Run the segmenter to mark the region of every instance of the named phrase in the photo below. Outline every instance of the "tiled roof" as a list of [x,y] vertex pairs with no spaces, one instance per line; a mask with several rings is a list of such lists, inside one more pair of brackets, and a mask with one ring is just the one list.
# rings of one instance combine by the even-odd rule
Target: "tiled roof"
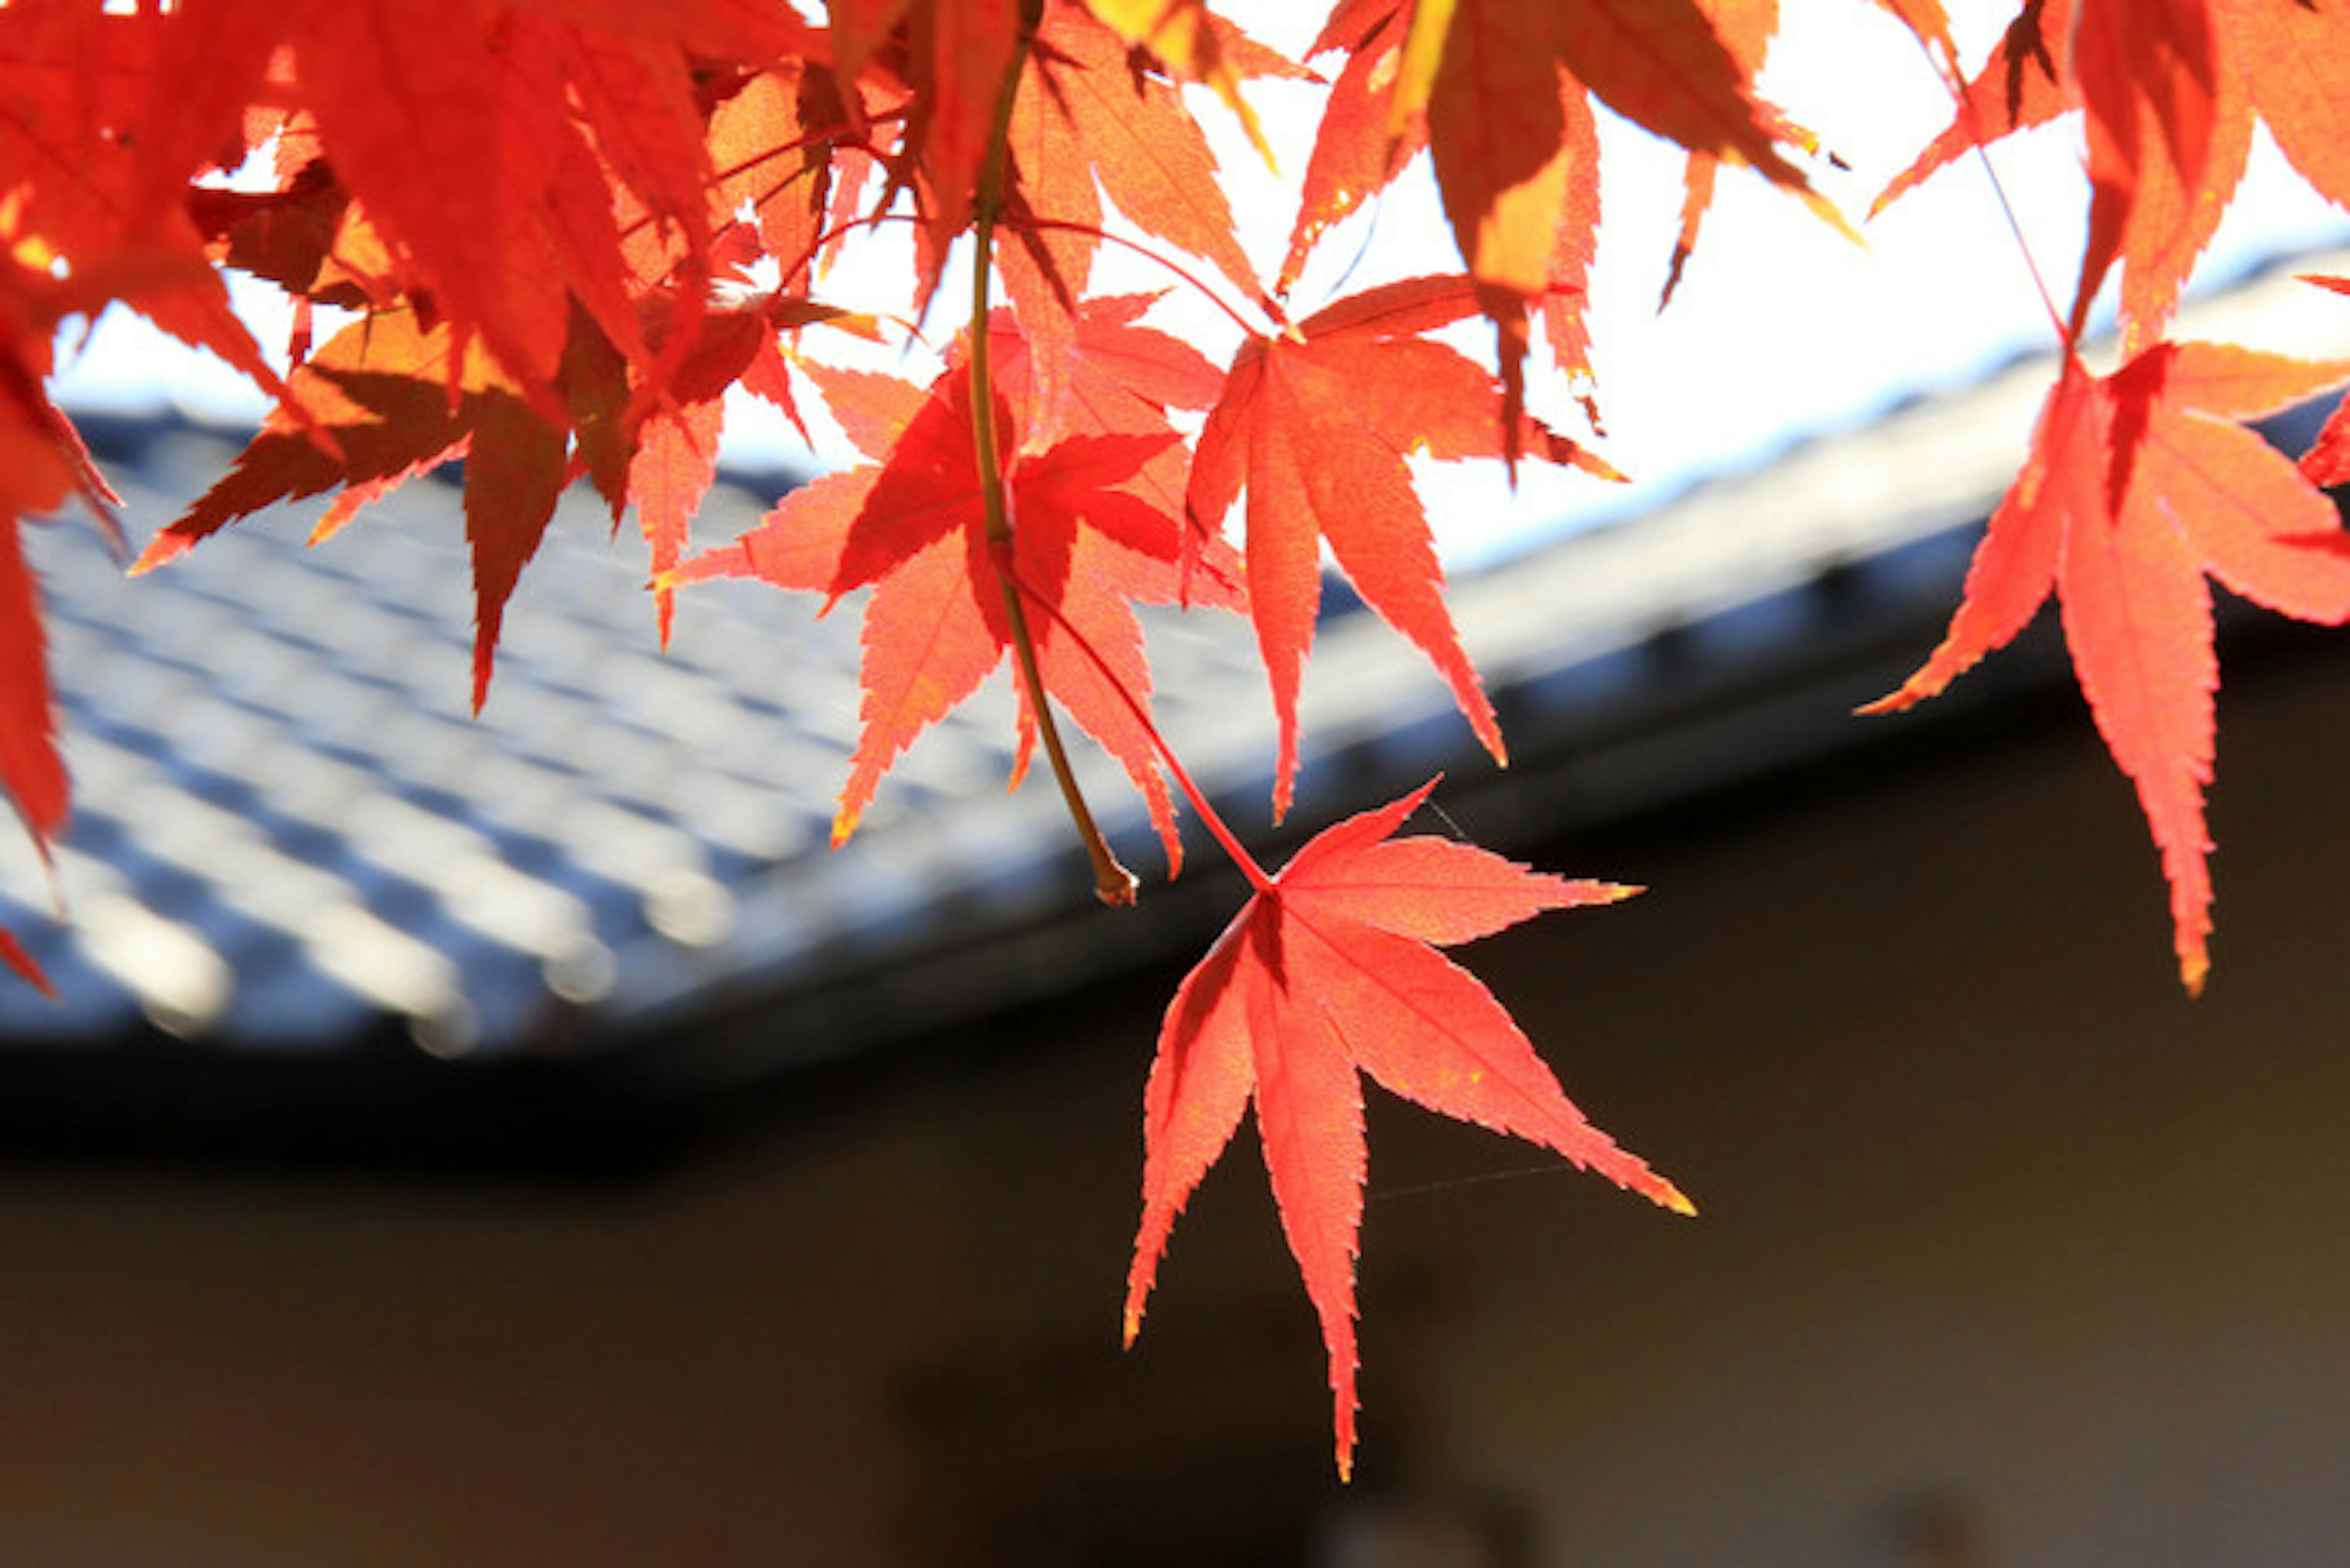
[[[1010,730],[1005,677],[909,752],[848,848],[827,851],[827,821],[857,726],[855,618],[748,584],[687,590],[668,653],[655,649],[641,552],[585,493],[568,497],[511,608],[487,712],[466,717],[471,602],[454,487],[411,483],[319,549],[302,547],[311,512],[265,514],[157,574],[128,582],[88,530],[65,524],[36,536],[78,815],[57,858],[69,919],[51,922],[49,888],[28,848],[0,847],[0,916],[51,972],[63,1001],[0,988],[0,1042],[62,1045],[156,1031],[242,1052],[321,1052],[398,1019],[428,1052],[489,1056],[623,1041],[733,1007],[772,1006],[790,1052],[820,1054],[1191,941],[1233,902],[1211,871],[1145,894],[1159,916],[1101,916],[1047,780],[1004,795]],[[1804,680],[1917,658],[1950,610],[1977,521],[2012,472],[2049,368],[2030,362],[1795,449],[1759,471],[1700,484],[1631,523],[1577,535],[1456,583],[1454,607],[1520,761],[1487,820],[1528,834],[1638,808],[1848,737],[1847,699],[1805,700]],[[1447,769],[1468,796],[1492,774],[1419,654],[1365,615],[1333,614],[1307,676],[1302,811],[1323,822]],[[1263,679],[1246,628],[1226,617],[1153,621],[1159,718],[1198,775],[1243,823],[1262,823],[1272,750]],[[224,470],[240,438],[181,419],[107,417],[86,424],[136,528],[160,524]],[[2304,353],[2350,352],[2350,317],[2280,274],[2232,290],[2214,310],[2273,312],[2252,339]],[[1149,883],[1160,868],[1131,791],[1097,759],[1092,797]],[[695,527],[702,541],[725,540],[770,504],[780,477],[737,476],[716,490]]]

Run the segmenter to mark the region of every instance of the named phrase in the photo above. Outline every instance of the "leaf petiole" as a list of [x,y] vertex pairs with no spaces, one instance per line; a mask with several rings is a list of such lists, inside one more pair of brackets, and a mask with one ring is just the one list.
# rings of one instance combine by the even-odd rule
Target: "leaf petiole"
[[[1029,217],[1016,220],[1016,226],[1034,232],[1068,232],[1123,247],[1168,271],[1227,316],[1247,337],[1263,336],[1263,330],[1252,324],[1220,294],[1189,268],[1151,246],[1093,224],[1061,219]],[[1288,318],[1276,301],[1261,293],[1254,302],[1277,331],[1290,330]]]
[[1062,614],[1057,606],[1026,582],[1011,559],[1008,545],[999,552],[993,565],[1008,587],[1035,603],[1055,627],[1096,668],[1138,722],[1178,786],[1225,854],[1243,874],[1255,893],[1271,893],[1274,885],[1273,878],[1244,847],[1189,774],[1145,708],[1086,636]]
[[989,555],[997,571],[1014,650],[1038,734],[1066,805],[1091,861],[1097,897],[1110,908],[1129,908],[1137,902],[1139,881],[1118,860],[1096,823],[1074,774],[1042,677],[1022,597],[1010,574],[1014,528],[997,443],[988,326],[993,238],[1002,203],[1002,182],[1013,109],[1033,44],[1037,17],[1025,6],[1021,31],[1001,89],[973,204],[972,294],[970,362],[970,415]]

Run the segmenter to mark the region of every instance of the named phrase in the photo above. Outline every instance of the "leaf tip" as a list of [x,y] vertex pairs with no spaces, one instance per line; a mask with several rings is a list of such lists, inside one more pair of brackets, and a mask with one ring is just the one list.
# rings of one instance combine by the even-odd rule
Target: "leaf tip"
[[1816,192],[1804,191],[1803,199],[1811,211],[1842,236],[1866,253],[1871,251],[1868,243],[1832,201]]
[[57,1002],[59,994],[41,966],[10,932],[0,928],[0,959],[25,981],[32,986],[49,1002]]
[[1496,718],[1481,690],[1476,692],[1480,709],[1470,711],[1471,728],[1498,769],[1506,770],[1510,764],[1508,752]]
[[2210,970],[2208,952],[2199,940],[2180,955],[2180,975],[2183,987],[2189,999],[2199,999],[2203,992]]
[[166,529],[157,534],[140,555],[126,569],[126,576],[133,577],[142,576],[166,564],[187,551],[190,543],[186,536]]
[[1671,1182],[1659,1179],[1659,1190],[1654,1197],[1660,1206],[1678,1215],[1692,1218],[1698,1215],[1698,1209],[1692,1200]]

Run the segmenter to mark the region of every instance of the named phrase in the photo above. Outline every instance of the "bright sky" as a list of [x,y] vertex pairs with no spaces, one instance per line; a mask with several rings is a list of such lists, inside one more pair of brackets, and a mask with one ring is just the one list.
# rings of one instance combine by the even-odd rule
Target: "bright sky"
[[[1856,247],[1754,176],[1726,172],[1700,247],[1669,310],[1654,307],[1679,213],[1681,158],[1645,134],[1609,124],[1603,159],[1603,222],[1593,301],[1604,454],[1637,482],[1622,487],[1529,465],[1514,494],[1494,463],[1426,465],[1423,482],[1447,560],[1465,566],[1571,522],[1623,513],[1703,473],[1751,463],[1804,433],[1858,423],[1911,391],[1966,380],[2020,349],[2048,346],[2053,331],[1980,164],[1955,167],[1866,227],[1867,248]],[[1873,195],[1949,118],[1949,99],[1913,40],[1878,9],[1859,0],[1785,0],[1784,29],[1763,89],[1851,165],[1848,174],[1822,168],[1821,184],[1857,222]],[[119,314],[104,323],[57,387],[67,406],[183,404],[214,417],[258,419],[265,404],[242,379]],[[1406,182],[1328,238],[1292,305],[1310,311],[1320,290],[1459,266],[1430,180]],[[2067,124],[2002,145],[1993,161],[2053,290],[2068,298],[2085,211],[2076,126]],[[2279,251],[2350,240],[2350,221],[2313,196],[2263,140],[2249,182],[2204,266],[2214,278]],[[1233,135],[1211,100],[1201,111],[1221,142],[1253,256],[1269,272],[1282,253],[1295,198]],[[1302,171],[1317,92],[1278,83],[1253,90],[1292,182]],[[729,453],[743,461],[808,460],[780,419],[753,404],[730,413]],[[1254,0],[1220,6],[1279,47],[1303,49],[1318,7]],[[1956,0],[1962,50],[1978,59],[2013,5]],[[894,309],[895,299],[853,297],[855,277],[902,278],[902,266],[841,267],[824,291],[845,303]],[[1221,317],[1164,317],[1219,358],[1232,346]],[[1536,409],[1575,434],[1575,409],[1561,387],[1536,385]],[[1147,270],[1105,270],[1103,286],[1155,287],[1169,281]],[[845,446],[826,441],[819,461],[848,461]],[[283,331],[255,311],[265,344]]]

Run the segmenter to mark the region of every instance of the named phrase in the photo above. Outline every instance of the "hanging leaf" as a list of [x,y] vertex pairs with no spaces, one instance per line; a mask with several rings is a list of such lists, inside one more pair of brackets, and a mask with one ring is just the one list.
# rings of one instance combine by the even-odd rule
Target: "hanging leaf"
[[1431,837],[1391,837],[1434,788],[1434,781],[1399,800],[1318,834],[1254,896],[1180,988],[1166,1015],[1145,1096],[1144,1206],[1125,1299],[1125,1339],[1134,1342],[1174,1221],[1252,1107],[1284,1232],[1320,1323],[1328,1359],[1338,1472],[1351,1473],[1357,1412],[1355,1267],[1367,1163],[1359,1075],[1432,1111],[1535,1142],[1677,1213],[1695,1212],[1680,1191],[1586,1121],[1527,1039],[1482,984],[1434,950],[1494,933],[1546,910],[1617,902],[1638,889],[1541,874],[1475,847]]

